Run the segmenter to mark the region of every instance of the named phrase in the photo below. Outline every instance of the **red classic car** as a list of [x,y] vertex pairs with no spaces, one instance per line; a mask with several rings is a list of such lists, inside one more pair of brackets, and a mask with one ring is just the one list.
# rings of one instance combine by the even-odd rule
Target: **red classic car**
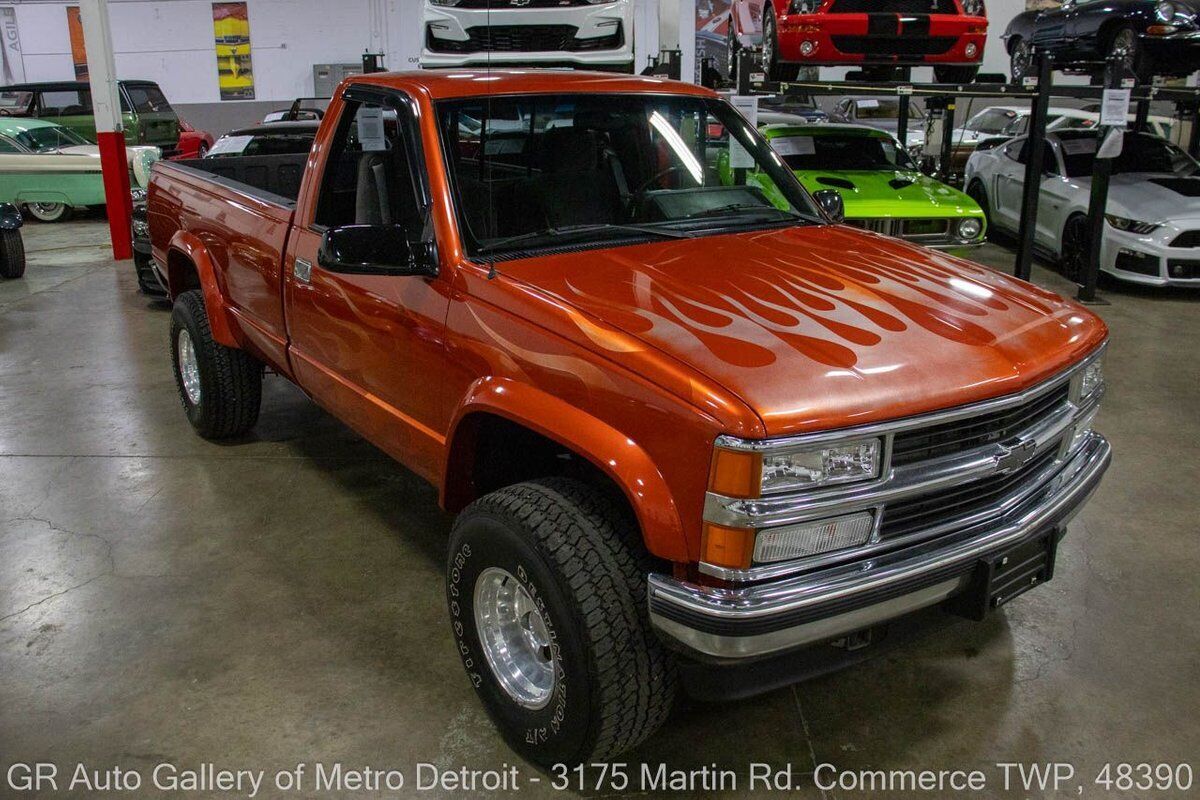
[[735,0],[732,5],[728,37],[731,64],[742,50],[761,46],[763,64],[773,81],[795,80],[801,66],[862,65],[873,80],[894,79],[897,67],[926,65],[934,67],[937,82],[962,83],[973,81],[983,56],[987,31],[985,0]]
[[209,132],[198,130],[180,118],[179,123],[180,131],[177,150],[176,160],[185,159],[202,158],[208,153],[215,141],[213,135]]

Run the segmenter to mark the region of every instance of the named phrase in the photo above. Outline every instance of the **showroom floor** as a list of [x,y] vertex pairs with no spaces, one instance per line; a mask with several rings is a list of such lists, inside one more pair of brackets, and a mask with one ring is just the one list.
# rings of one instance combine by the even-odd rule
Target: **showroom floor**
[[[312,760],[411,769],[418,762],[486,769],[514,759],[492,730],[465,677],[452,644],[443,598],[443,545],[451,520],[436,507],[434,491],[322,412],[281,378],[267,378],[262,418],[250,441],[219,445],[194,437],[179,406],[165,344],[169,314],[135,292],[131,265],[107,261],[105,223],[93,220],[27,227],[28,277],[0,284],[0,748],[5,758],[145,768],[162,761],[274,769]],[[1194,762],[1200,746],[1200,564],[1197,444],[1200,440],[1200,292],[1108,291],[1112,304],[1097,309],[1112,327],[1108,398],[1099,424],[1116,450],[1113,469],[1062,545],[1056,579],[982,624],[961,622],[848,671],[730,706],[687,705],[631,759],[685,769],[711,764],[742,770],[750,760],[792,765],[797,774],[829,761],[840,768],[947,767],[991,769],[996,761],[1067,761],[1089,781],[1106,761]],[[1004,269],[1011,253],[990,244],[977,257]],[[1037,282],[1066,291],[1059,276],[1039,268]]]

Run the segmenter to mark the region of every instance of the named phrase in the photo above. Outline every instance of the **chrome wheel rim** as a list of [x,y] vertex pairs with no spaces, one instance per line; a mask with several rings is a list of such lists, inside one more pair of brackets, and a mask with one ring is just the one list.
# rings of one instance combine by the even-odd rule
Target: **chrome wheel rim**
[[1110,55],[1117,59],[1126,67],[1131,67],[1133,63],[1137,45],[1136,33],[1130,29],[1126,29],[1118,33],[1114,39]]
[[550,635],[543,615],[525,588],[512,574],[501,568],[491,567],[482,572],[476,580],[474,592],[474,616],[484,655],[497,681],[508,696],[520,706],[533,710],[545,707],[554,692],[556,665]]
[[1018,43],[1013,55],[1012,63],[1013,81],[1016,82],[1021,80],[1027,75],[1030,64],[1030,51],[1027,45],[1023,43]]
[[201,388],[199,368],[194,346],[189,333],[186,329],[180,331],[177,341],[177,350],[180,379],[189,402],[194,406],[198,406],[201,398]]
[[53,221],[62,215],[64,206],[60,203],[30,203],[28,207],[33,215],[41,220]]

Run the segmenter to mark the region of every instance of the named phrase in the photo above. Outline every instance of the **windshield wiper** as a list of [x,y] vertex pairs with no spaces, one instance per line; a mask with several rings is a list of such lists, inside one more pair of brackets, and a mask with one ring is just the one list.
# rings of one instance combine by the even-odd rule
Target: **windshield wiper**
[[726,205],[699,211],[687,215],[682,219],[698,219],[719,216],[732,213],[743,214],[750,212],[781,214],[788,218],[795,219],[801,219],[800,215],[794,212],[781,210],[773,206],[765,206],[760,204],[746,203],[734,203]]
[[658,227],[634,224],[583,224],[558,227],[547,227],[539,230],[502,238],[482,245],[478,250],[481,255],[507,249],[514,244],[553,237],[575,237],[598,233],[634,233],[666,239],[691,238],[692,234]]

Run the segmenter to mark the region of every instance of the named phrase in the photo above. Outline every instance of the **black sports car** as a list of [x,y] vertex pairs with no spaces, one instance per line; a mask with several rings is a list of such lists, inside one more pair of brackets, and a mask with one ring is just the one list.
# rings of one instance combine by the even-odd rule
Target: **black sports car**
[[1018,82],[1031,73],[1033,46],[1052,53],[1055,68],[1086,73],[1099,70],[1107,59],[1116,56],[1142,82],[1149,82],[1154,75],[1185,76],[1200,68],[1200,2],[1196,0],[1065,0],[1059,8],[1024,12],[1013,19],[1003,37],[1010,55],[1012,80]]

